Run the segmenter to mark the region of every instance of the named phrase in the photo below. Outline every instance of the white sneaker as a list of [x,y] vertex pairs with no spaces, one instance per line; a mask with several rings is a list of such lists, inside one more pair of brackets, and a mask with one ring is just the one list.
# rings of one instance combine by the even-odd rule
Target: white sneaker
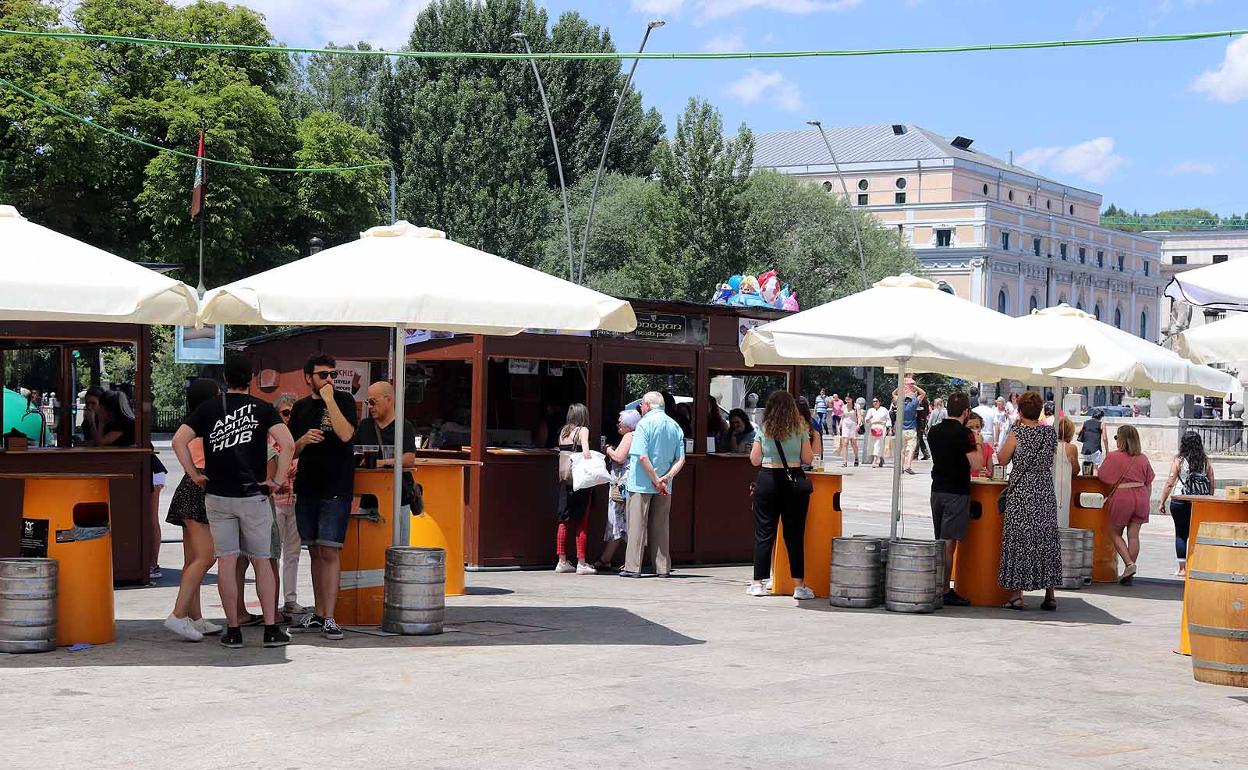
[[747,595],[755,597],[762,597],[767,595],[767,589],[762,584],[752,583],[746,590]]
[[193,641],[197,642],[203,640],[203,634],[195,628],[194,623],[188,618],[177,618],[171,613],[163,623],[164,627],[181,637],[189,641]]
[[205,618],[190,621],[194,628],[204,636],[208,636],[222,633],[224,631],[223,627],[210,621]]
[[570,562],[565,559],[560,559],[554,571],[557,573],[575,573],[576,569]]
[[815,595],[812,589],[808,586],[796,586],[793,594],[793,598],[799,600],[807,600],[814,599]]
[[772,578],[768,578],[770,579],[764,580],[762,584],[765,589],[770,592],[773,588],[774,582]]
[[575,570],[577,575],[596,575],[597,571],[588,561],[581,561]]

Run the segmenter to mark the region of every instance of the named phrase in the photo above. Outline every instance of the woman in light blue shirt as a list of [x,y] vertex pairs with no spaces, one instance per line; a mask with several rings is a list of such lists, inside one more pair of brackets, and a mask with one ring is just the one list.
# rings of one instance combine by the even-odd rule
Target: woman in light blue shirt
[[767,595],[763,583],[769,574],[778,524],[783,521],[791,575],[796,587],[793,595],[795,599],[814,599],[814,592],[805,584],[803,542],[809,495],[798,492],[790,475],[791,469],[801,473],[800,466],[812,464],[813,454],[810,439],[811,426],[801,415],[791,394],[785,391],[776,391],[769,397],[761,426],[750,453],[751,463],[760,468],[753,492],[753,507],[755,519],[754,579],[746,592],[753,597]]

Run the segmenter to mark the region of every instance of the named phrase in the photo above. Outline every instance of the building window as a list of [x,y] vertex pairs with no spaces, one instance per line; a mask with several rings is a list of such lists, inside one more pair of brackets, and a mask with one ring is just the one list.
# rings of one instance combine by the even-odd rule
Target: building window
[[1033,205],[1033,197],[1032,195],[1028,195],[1027,200],[1027,204],[1029,207]]
[[1076,309],[1082,312],[1084,309],[1082,302],[1083,301],[1080,301],[1076,303]]
[[1075,213],[1075,208],[1072,204],[1069,207],[1069,212],[1072,217]]
[[1121,308],[1116,308],[1114,312],[1114,327],[1118,329],[1122,329],[1122,315]]
[[859,206],[868,206],[868,194],[860,193],[857,197],[857,202]]
[[1010,232],[1002,232],[1002,249],[1006,251],[1010,249]]
[[986,196],[988,195],[989,191],[989,187],[987,184],[983,184],[982,187],[982,194]]
[[1144,275],[1149,277],[1151,268],[1148,259],[1143,261]]
[[1067,298],[1064,293],[1059,296],[1059,305],[1063,305],[1068,304]]
[[997,311],[1003,314],[1009,314],[1009,308],[1008,293],[1003,287],[999,292],[997,300]]
[[1067,259],[1067,244],[1063,243],[1059,245],[1059,254],[1061,260],[1066,261]]
[[1213,264],[1223,263],[1228,261],[1228,255],[1222,254],[1224,255],[1213,255],[1212,260]]
[[1096,319],[1100,321],[1101,315],[1101,307],[1098,302],[1094,307],[1094,311],[1093,314]]
[[1014,199],[1014,192],[1013,190],[1009,190],[1007,194],[1007,196],[1008,200],[1012,202]]
[[1125,254],[1117,254],[1117,268],[1119,272],[1125,272]]
[[1037,296],[1033,294],[1029,300],[1029,312],[1035,312],[1038,308],[1038,300]]
[[952,242],[953,229],[938,229],[935,231],[936,237],[936,247],[950,247]]
[[906,193],[902,192],[896,192],[895,195],[895,204],[906,204]]
[[1140,337],[1144,339],[1148,339],[1148,320],[1147,311],[1142,311],[1140,317]]
[[1079,260],[1080,264],[1086,264],[1086,251],[1085,247],[1079,247],[1078,252]]
[[898,190],[902,190],[906,189],[907,183],[906,179],[903,177],[901,177],[896,179],[895,185]]
[[1097,264],[1098,268],[1104,268],[1104,250],[1097,250]]
[[1051,204],[1051,200],[1046,200],[1046,210],[1051,210],[1052,208]]
[[1041,239],[1037,237],[1033,237],[1033,241],[1032,246],[1034,255],[1038,257],[1041,256]]
[[1172,257],[1172,264],[1177,265],[1187,265],[1187,255],[1176,255]]
[[869,185],[868,180],[864,178],[859,180],[857,184],[859,190],[866,191]]

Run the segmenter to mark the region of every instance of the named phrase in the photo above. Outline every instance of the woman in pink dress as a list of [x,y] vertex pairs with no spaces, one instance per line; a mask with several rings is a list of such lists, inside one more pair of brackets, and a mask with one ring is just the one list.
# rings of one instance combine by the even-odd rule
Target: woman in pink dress
[[1155,475],[1149,460],[1142,452],[1139,435],[1136,429],[1128,424],[1119,427],[1115,435],[1116,450],[1109,453],[1098,471],[1098,478],[1113,487],[1106,502],[1107,512],[1111,525],[1111,540],[1125,566],[1120,582],[1129,585],[1137,571],[1136,562],[1140,552],[1140,529],[1149,517],[1151,485]]

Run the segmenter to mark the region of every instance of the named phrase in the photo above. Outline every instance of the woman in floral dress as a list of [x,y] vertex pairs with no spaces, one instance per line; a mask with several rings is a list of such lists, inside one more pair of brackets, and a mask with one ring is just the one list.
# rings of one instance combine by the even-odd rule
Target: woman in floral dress
[[1014,463],[1006,492],[1007,498],[1002,512],[1004,520],[998,581],[1000,586],[1013,592],[1005,608],[1024,611],[1023,591],[1045,588],[1047,594],[1040,608],[1051,611],[1057,608],[1053,589],[1062,582],[1062,566],[1053,473],[1057,436],[1053,428],[1039,423],[1044,403],[1039,394],[1028,391],[1019,400],[1020,419],[1010,432],[998,455],[1001,464]]

